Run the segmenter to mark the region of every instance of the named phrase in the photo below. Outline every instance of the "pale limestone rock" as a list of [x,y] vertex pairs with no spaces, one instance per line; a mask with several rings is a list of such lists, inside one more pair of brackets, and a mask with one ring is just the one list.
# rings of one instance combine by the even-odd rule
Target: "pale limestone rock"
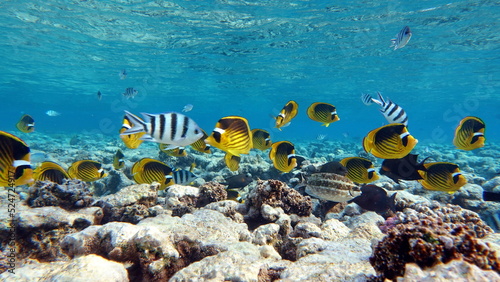
[[253,233],[254,238],[252,242],[255,244],[260,245],[264,245],[269,244],[273,245],[278,239],[280,227],[279,225],[274,223],[272,223],[268,224],[262,225],[255,229]]
[[27,264],[15,270],[15,274],[5,272],[0,275],[0,280],[4,281],[29,282],[34,281],[47,281],[70,282],[84,282],[88,281],[103,282],[120,282],[129,281],[127,271],[121,263],[110,261],[96,255],[86,255],[67,262],[62,262],[42,263],[34,262],[31,264]]
[[323,240],[337,241],[344,238],[349,234],[350,230],[345,224],[336,219],[329,219],[324,222],[321,226],[321,228],[322,232],[321,232]]
[[462,260],[453,260],[446,264],[439,264],[431,268],[423,270],[415,263],[410,263],[406,264],[404,277],[398,277],[397,282],[403,282],[418,281],[423,282],[442,281],[465,282],[499,281],[500,281],[500,275],[492,270],[484,270],[475,265],[469,263]]
[[165,204],[167,209],[172,209],[178,206],[183,204],[182,197],[187,197],[198,198],[199,196],[199,188],[174,184],[174,185],[169,186],[169,188],[166,194],[166,202]]
[[204,208],[214,210],[219,212],[232,219],[236,222],[238,223],[242,223],[244,222],[244,218],[242,214],[237,209],[241,204],[235,201],[231,200],[225,200],[223,201],[215,202],[207,204]]
[[274,222],[279,218],[281,214],[284,214],[284,212],[281,207],[274,208],[267,204],[263,204],[261,207],[261,214],[263,218],[269,221]]
[[277,262],[274,256],[266,258],[262,256],[262,252],[259,247],[247,242],[240,242],[229,245],[227,250],[213,256],[206,257],[200,261],[193,263],[177,272],[170,280],[171,282],[183,281],[259,281],[259,272],[261,268],[266,268],[271,263]]
[[370,240],[373,239],[381,240],[385,236],[382,232],[378,226],[386,221],[382,216],[381,216],[374,212],[367,212],[357,216],[353,217],[348,220],[346,224],[351,230],[348,238],[357,238]]
[[226,217],[222,213],[208,209],[199,209],[190,214],[185,214],[182,218],[165,215],[160,215],[153,218],[148,218],[143,220],[137,225],[138,227],[149,226],[154,226],[164,233],[175,237],[174,240],[181,238],[186,238],[192,241],[200,242],[204,245],[213,244],[219,248],[225,249],[225,245],[241,241],[252,241],[252,235],[248,230],[248,226],[243,223],[237,223]]
[[17,228],[24,229],[35,230],[43,227],[43,229],[57,229],[63,226],[70,226],[79,229],[79,226],[85,227],[94,224],[98,224],[103,216],[101,208],[97,207],[89,207],[74,211],[67,211],[59,207],[47,206],[48,207],[32,208],[26,208],[16,213],[15,219],[18,223]]
[[298,260],[288,266],[281,274],[281,281],[365,281],[369,275],[376,275],[375,271],[369,263],[369,258],[372,252],[369,241],[361,239],[347,239],[334,242],[330,241],[325,241],[318,238],[305,239],[298,245],[297,254]]
[[311,237],[322,238],[322,231],[320,227],[315,224],[311,222],[299,222],[295,227],[293,231],[290,235],[290,237],[294,237],[311,238]]

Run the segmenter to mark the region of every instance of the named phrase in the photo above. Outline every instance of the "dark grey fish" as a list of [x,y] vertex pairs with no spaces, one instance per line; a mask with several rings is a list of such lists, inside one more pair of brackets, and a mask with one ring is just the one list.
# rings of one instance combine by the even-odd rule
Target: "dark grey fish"
[[394,47],[394,50],[402,48],[408,43],[412,35],[412,33],[409,27],[407,26],[405,26],[397,35],[396,33],[396,38],[391,39],[392,45],[389,47]]
[[341,162],[332,161],[330,162],[328,162],[320,166],[320,172],[322,172],[333,173],[345,176],[347,173],[347,168],[340,163]]
[[364,185],[361,189],[362,194],[349,201],[349,203],[354,202],[362,208],[366,210],[373,211],[379,213],[383,213],[389,210],[395,211],[395,200],[396,192],[390,197],[387,196],[387,192],[382,188],[375,185],[370,184],[368,185]]
[[102,94],[99,90],[97,93],[97,97],[99,101],[102,99]]
[[246,174],[237,174],[239,175],[234,175],[227,178],[226,178],[224,183],[221,183],[221,184],[229,186],[225,189],[238,188],[242,188],[246,186],[252,182],[253,180],[251,177]]

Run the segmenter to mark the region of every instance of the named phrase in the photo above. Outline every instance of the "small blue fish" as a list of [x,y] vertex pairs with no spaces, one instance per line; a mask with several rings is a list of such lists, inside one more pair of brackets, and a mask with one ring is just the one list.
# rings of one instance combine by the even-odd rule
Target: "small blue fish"
[[397,35],[396,33],[396,38],[391,39],[392,45],[389,47],[394,47],[394,50],[402,48],[408,43],[412,35],[412,33],[409,27],[407,26],[405,26]]

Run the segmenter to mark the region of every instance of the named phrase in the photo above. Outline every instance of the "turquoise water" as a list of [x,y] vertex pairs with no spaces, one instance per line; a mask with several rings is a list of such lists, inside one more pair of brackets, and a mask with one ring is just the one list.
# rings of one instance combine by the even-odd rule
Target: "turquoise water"
[[[409,116],[409,130],[415,137],[428,143],[450,143],[459,120],[468,115],[478,116],[486,122],[487,143],[500,141],[499,47],[500,31],[500,5],[496,1],[311,1],[65,1],[3,1],[0,5],[0,25],[2,36],[0,43],[0,97],[2,101],[0,129],[15,132],[15,124],[24,112],[36,119],[36,133],[69,133],[93,132],[117,136],[125,109],[134,113],[180,111],[186,103],[195,106],[189,114],[205,131],[210,131],[220,117],[237,114],[248,118],[251,128],[264,128],[272,133],[273,140],[296,139],[315,139],[318,134],[326,134],[330,140],[346,138],[361,138],[369,131],[387,122],[374,105],[367,107],[360,101],[360,94],[379,91],[404,108]],[[313,102],[326,102],[336,105],[341,120],[326,128],[308,118],[305,109]],[[299,102],[299,114],[283,132],[273,129],[274,117],[289,99]],[[390,40],[405,24],[411,27],[413,36],[407,46],[395,51],[390,48]],[[140,92],[134,99],[126,100],[120,95],[128,87],[133,87]],[[45,113],[48,109],[62,113],[57,117],[49,117]],[[118,75],[125,68],[129,75],[123,81]],[[102,91],[102,100],[97,100],[96,91]]]

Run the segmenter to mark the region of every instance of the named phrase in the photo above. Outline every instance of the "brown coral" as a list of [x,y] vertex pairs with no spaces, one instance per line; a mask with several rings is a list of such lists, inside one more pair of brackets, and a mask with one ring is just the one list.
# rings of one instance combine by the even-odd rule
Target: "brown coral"
[[93,203],[92,193],[86,183],[80,180],[75,179],[73,180],[64,180],[64,184],[59,184],[48,181],[37,181],[30,189],[27,201],[30,207],[59,206],[67,210],[77,209],[89,206]]
[[273,207],[281,207],[286,214],[296,214],[300,216],[309,216],[312,211],[312,203],[310,197],[301,195],[298,191],[288,187],[285,183],[277,180],[273,180],[263,181],[259,180],[255,191],[249,195],[248,201],[248,205],[258,209],[263,205],[267,204]]
[[480,239],[493,231],[482,221],[477,214],[453,205],[449,205],[442,207],[438,206],[434,203],[431,207],[419,204],[413,204],[402,212],[398,212],[396,217],[389,218],[381,228],[386,231],[387,235],[374,249],[370,261],[376,271],[380,274],[379,278],[394,279],[398,276],[404,276],[404,264],[414,262],[422,268],[432,267],[440,262],[446,263],[454,259],[460,259],[475,264],[482,269],[500,271],[500,262],[487,243],[483,243]]

